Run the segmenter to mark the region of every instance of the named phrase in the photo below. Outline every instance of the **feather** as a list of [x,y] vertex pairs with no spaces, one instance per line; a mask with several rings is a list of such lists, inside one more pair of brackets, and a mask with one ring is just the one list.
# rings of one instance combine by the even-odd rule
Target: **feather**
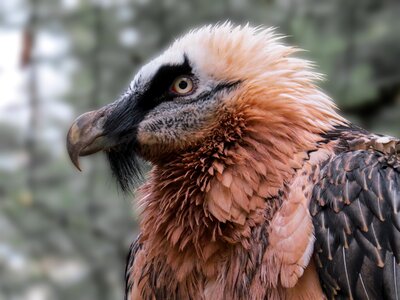
[[[367,136],[356,130],[352,132],[342,133],[345,140],[352,139],[348,151],[340,153],[321,170],[321,180],[314,186],[312,205],[313,216],[316,238],[316,249],[321,249],[318,253],[319,264],[317,269],[327,296],[332,298],[341,297],[351,298],[380,299],[384,298],[388,295],[397,295],[396,288],[400,282],[397,273],[400,267],[395,261],[399,261],[400,237],[397,208],[397,198],[395,190],[400,190],[398,183],[400,172],[388,165],[390,157],[389,153],[384,151],[394,151],[395,146],[387,147],[378,143],[373,136]],[[343,192],[344,205],[338,205],[337,198]],[[330,278],[339,277],[337,288]],[[332,180],[338,176],[347,180],[339,182]],[[337,267],[341,260],[343,268]],[[343,164],[344,168],[337,167]],[[357,278],[353,276],[359,274]]]

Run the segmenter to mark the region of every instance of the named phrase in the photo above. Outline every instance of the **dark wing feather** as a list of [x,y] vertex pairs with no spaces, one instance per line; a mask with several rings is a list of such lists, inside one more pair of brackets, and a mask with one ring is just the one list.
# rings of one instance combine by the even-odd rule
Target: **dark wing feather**
[[320,175],[320,179],[314,187],[310,210],[313,217],[316,238],[315,249],[315,256],[318,271],[322,285],[329,299],[400,299],[400,163],[400,158],[394,154],[390,155],[372,150],[345,151],[330,160],[323,168]]
[[125,271],[125,300],[127,300],[131,290],[133,283],[134,282],[131,282],[130,278],[132,267],[134,263],[137,252],[141,249],[142,245],[139,243],[140,235],[136,238],[136,240],[131,244],[127,257],[127,261]]

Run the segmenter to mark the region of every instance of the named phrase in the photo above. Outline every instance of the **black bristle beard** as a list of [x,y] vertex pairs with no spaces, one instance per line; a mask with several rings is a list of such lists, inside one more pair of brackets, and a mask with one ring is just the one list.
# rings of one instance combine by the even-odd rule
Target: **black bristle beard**
[[117,181],[122,191],[126,193],[131,192],[135,186],[137,186],[143,179],[143,174],[142,167],[143,163],[136,153],[135,148],[135,142],[131,142],[125,144],[119,145],[118,148],[112,150],[108,152],[106,152],[113,176]]

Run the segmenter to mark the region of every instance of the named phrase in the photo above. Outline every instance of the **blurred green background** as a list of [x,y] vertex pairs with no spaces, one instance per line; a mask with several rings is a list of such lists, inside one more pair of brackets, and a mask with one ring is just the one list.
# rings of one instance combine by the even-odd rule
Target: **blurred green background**
[[155,55],[175,37],[195,26],[230,19],[237,23],[250,23],[256,25],[276,26],[279,32],[287,36],[286,42],[308,50],[301,55],[316,62],[320,72],[326,74],[326,80],[322,86],[335,100],[344,114],[357,124],[377,132],[400,136],[400,1],[396,0],[269,0],[247,1],[237,0],[167,1],[145,0],[85,0],[8,0],[0,2],[0,274],[0,299],[121,299],[123,295],[123,273],[126,253],[131,241],[137,233],[136,217],[130,196],[125,196],[117,190],[103,156],[99,155],[82,160],[84,172],[79,173],[72,166],[65,152],[65,136],[70,123],[79,114],[110,102],[122,92],[142,64]]

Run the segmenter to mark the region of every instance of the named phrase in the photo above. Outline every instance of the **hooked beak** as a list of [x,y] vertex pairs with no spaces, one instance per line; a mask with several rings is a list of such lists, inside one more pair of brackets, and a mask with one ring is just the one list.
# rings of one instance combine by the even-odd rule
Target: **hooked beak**
[[74,121],[69,130],[66,144],[69,156],[72,162],[79,171],[81,171],[79,160],[79,156],[86,156],[98,152],[102,150],[106,151],[116,145],[115,141],[105,135],[103,126],[108,112],[110,108],[107,106],[98,110],[85,113],[80,116]]

